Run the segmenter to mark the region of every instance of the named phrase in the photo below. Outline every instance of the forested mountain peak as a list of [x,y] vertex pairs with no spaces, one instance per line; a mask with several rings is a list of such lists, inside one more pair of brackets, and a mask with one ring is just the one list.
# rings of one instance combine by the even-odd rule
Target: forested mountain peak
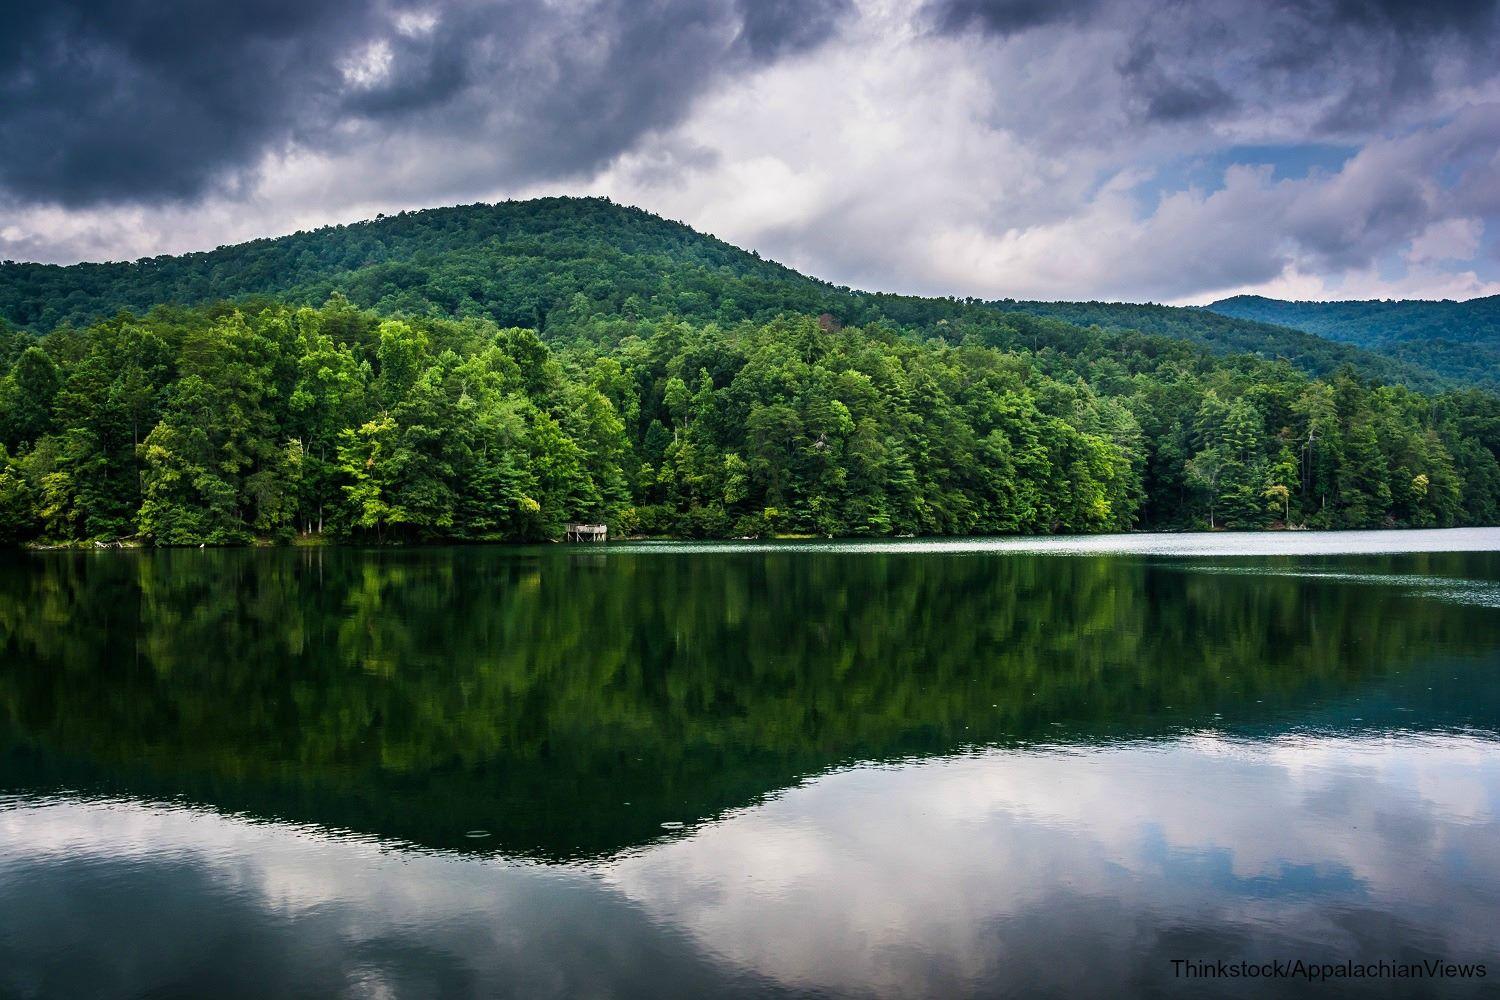
[[1200,309],[1122,303],[997,301],[862,292],[821,281],[658,215],[601,198],[554,197],[413,211],[195,253],[125,262],[63,266],[8,262],[0,266],[0,320],[37,334],[65,325],[81,326],[125,309],[138,313],[160,304],[191,305],[259,297],[317,306],[337,292],[358,306],[387,314],[491,320],[500,325],[533,328],[551,339],[574,337],[596,317],[679,318],[698,323],[766,322],[780,315],[829,315],[842,324],[888,323],[923,335],[951,339],[960,326],[994,323],[994,313],[1027,314],[1115,332],[1138,332],[1183,340],[1213,352],[1286,359],[1309,374],[1327,376],[1347,365],[1366,378],[1434,391],[1443,383],[1414,358],[1398,362],[1292,329],[1222,316]]
[[359,304],[455,316],[488,315],[498,321],[534,324],[569,293],[607,294],[590,280],[618,278],[621,270],[645,278],[635,263],[684,274],[709,272],[731,279],[798,289],[833,291],[832,287],[653,213],[594,197],[552,197],[411,211],[177,256],[163,255],[128,262],[84,263],[68,266],[7,262],[0,266],[0,319],[40,333],[63,323],[82,324],[125,308],[138,312],[163,303],[187,305],[263,294],[320,302],[337,289]]

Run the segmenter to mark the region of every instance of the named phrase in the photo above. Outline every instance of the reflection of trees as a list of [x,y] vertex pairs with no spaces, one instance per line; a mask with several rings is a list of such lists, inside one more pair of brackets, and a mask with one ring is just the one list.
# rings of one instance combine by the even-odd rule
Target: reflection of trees
[[[82,780],[145,796],[183,790],[218,805],[454,845],[474,826],[495,830],[503,847],[557,857],[606,851],[653,836],[662,818],[688,819],[740,804],[838,762],[953,750],[969,744],[1141,737],[1204,724],[1267,726],[1420,661],[1491,653],[1500,638],[1500,620],[1489,611],[1414,598],[1399,588],[1285,576],[1229,575],[1106,557],[764,553],[692,555],[465,549],[406,551],[313,550],[18,556],[0,571],[0,720],[11,733],[11,784]],[[1361,561],[1363,571],[1500,576],[1486,555],[1449,555]]]

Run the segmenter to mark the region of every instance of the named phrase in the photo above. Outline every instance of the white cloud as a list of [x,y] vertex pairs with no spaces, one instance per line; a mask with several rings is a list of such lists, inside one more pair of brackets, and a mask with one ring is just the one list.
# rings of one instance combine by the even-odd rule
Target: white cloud
[[432,33],[440,19],[439,12],[432,10],[402,10],[395,15],[394,23],[398,32],[406,37],[418,37]]
[[1450,218],[1431,224],[1412,240],[1404,256],[1409,263],[1417,265],[1455,261],[1466,261],[1472,259],[1479,250],[1484,227],[1480,218]]
[[[993,297],[1102,298],[1205,301],[1230,290],[1296,288],[1303,297],[1319,298],[1370,285],[1377,259],[1416,240],[1427,247],[1454,225],[1476,226],[1474,198],[1444,189],[1432,178],[1451,165],[1467,165],[1470,188],[1500,170],[1473,155],[1500,133],[1500,104],[1469,108],[1443,125],[1370,141],[1337,172],[1277,180],[1269,167],[1230,164],[1212,188],[1169,191],[1143,205],[1140,192],[1160,162],[1222,141],[1209,133],[1192,140],[1124,127],[1109,73],[1089,73],[1117,40],[1103,33],[1071,33],[1058,53],[1028,59],[1020,38],[1009,40],[982,70],[960,41],[919,36],[876,13],[834,45],[772,67],[701,102],[674,136],[712,153],[700,168],[669,176],[640,174],[636,157],[624,157],[587,187],[652,208],[835,282],[880,289]],[[1475,295],[1496,287],[1472,269],[1462,273],[1435,270],[1428,258],[1412,258],[1404,276],[1376,282],[1404,295]],[[1449,260],[1470,260],[1480,247],[1449,240]],[[1271,122],[1258,137],[1267,139],[1281,124]]]
[[356,53],[342,63],[340,67],[345,83],[357,89],[368,89],[378,86],[389,78],[394,55],[389,43],[383,39],[371,42],[364,46]]

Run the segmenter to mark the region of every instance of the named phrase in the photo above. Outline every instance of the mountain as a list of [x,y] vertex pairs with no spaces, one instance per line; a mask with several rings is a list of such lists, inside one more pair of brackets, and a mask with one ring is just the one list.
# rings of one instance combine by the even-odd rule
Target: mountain
[[583,319],[596,316],[661,317],[669,314],[694,322],[766,321],[780,314],[829,314],[842,324],[889,323],[928,335],[949,335],[955,325],[983,320],[995,312],[1026,314],[1114,332],[1133,331],[1183,340],[1220,355],[1243,354],[1285,359],[1311,375],[1326,376],[1347,365],[1369,380],[1434,391],[1444,383],[1416,358],[1394,360],[1292,329],[1234,319],[1197,309],[1110,303],[993,302],[862,292],[820,281],[659,216],[596,198],[546,198],[418,211],[178,256],[64,266],[9,262],[0,265],[0,320],[39,334],[63,324],[82,325],[125,309],[140,312],[163,303],[187,305],[260,296],[316,306],[337,291],[359,306],[385,313],[491,319],[503,326],[527,326],[550,336],[567,335]]
[[1406,362],[1419,364],[1457,382],[1500,388],[1500,295],[1462,301],[1444,300],[1379,300],[1322,302],[1281,300],[1244,294],[1214,302],[1207,309],[1227,317],[1289,327],[1332,340],[1350,344]]
[[821,282],[673,222],[597,199],[552,199],[419,212],[179,257],[67,267],[9,263],[0,273],[0,321],[0,542],[87,545],[136,540],[162,545],[240,544],[307,537],[382,542],[555,540],[570,522],[605,523],[613,533],[679,537],[1037,534],[1154,528],[1451,526],[1500,523],[1500,396],[1449,386],[1431,371],[1306,333],[1190,309],[1099,303],[992,302],[860,292]]
[[579,293],[611,312],[626,309],[630,296],[661,297],[699,316],[707,299],[733,298],[728,312],[751,316],[768,309],[814,310],[835,289],[682,225],[601,199],[550,198],[425,210],[176,256],[161,256],[130,262],[60,266],[7,262],[0,266],[0,317],[37,333],[63,323],[82,323],[125,309],[140,311],[160,303],[190,304],[260,295],[317,303],[337,290],[364,307],[457,317],[484,316],[504,325],[544,327],[549,312],[567,307]]
[[1046,317],[1073,325],[1113,331],[1132,331],[1184,340],[1220,355],[1246,354],[1263,358],[1287,360],[1309,374],[1327,377],[1345,365],[1377,381],[1430,389],[1443,381],[1417,358],[1392,359],[1338,343],[1290,327],[1249,317],[1235,318],[1199,308],[1112,302],[1046,302],[1001,300],[989,304],[998,310]]

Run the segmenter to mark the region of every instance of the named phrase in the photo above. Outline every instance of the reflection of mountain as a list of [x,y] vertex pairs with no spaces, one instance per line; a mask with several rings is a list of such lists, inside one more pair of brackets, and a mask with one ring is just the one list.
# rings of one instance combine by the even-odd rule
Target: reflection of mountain
[[[346,550],[147,553],[25,556],[0,570],[0,723],[5,731],[4,784],[12,790],[72,786],[150,797],[183,796],[229,810],[367,831],[427,845],[562,858],[604,855],[658,836],[662,820],[691,820],[745,804],[839,763],[945,752],[976,744],[1107,741],[1205,727],[1266,732],[1309,721],[1343,726],[1355,697],[1394,702],[1429,686],[1419,675],[1442,663],[1445,678],[1500,649],[1500,615],[1489,609],[1424,599],[1401,588],[1334,579],[1183,571],[1190,564],[1109,557],[768,553],[685,556],[661,552],[465,549],[367,552]],[[1362,572],[1496,579],[1500,561],[1484,553],[1337,560]],[[1452,704],[1459,686],[1449,681],[1398,718],[1362,724],[1493,726],[1484,709],[1500,697]]]

